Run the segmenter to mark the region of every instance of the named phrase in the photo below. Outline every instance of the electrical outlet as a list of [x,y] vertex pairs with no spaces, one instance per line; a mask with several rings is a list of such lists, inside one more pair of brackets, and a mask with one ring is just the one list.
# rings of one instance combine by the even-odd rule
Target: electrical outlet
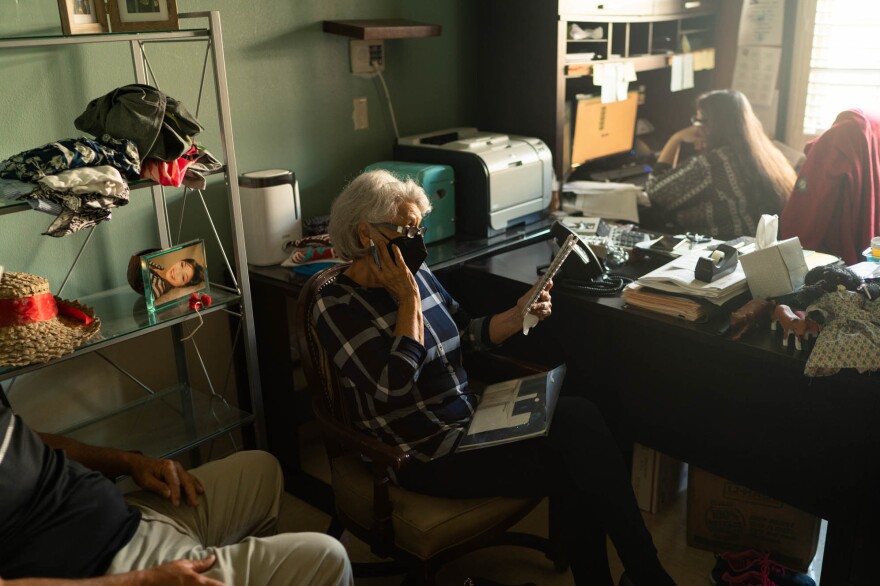
[[367,97],[360,97],[353,100],[353,112],[352,116],[355,130],[359,130],[368,129]]
[[377,71],[384,71],[384,46],[382,40],[350,40],[350,52],[351,72],[357,74],[368,74]]

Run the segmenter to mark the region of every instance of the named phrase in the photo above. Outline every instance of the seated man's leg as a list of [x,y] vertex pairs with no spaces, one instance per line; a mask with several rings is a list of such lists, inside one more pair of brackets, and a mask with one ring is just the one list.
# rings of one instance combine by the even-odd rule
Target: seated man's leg
[[209,555],[205,548],[236,544],[249,536],[267,536],[275,533],[283,485],[282,475],[276,459],[266,452],[248,451],[236,453],[226,458],[210,462],[190,472],[204,484],[206,494],[200,495],[200,503],[196,508],[185,504],[183,495],[179,506],[175,506],[168,500],[152,492],[139,491],[126,495],[127,500],[141,511],[142,521],[131,541],[116,554],[107,573],[112,574],[148,568],[179,559],[201,559]]
[[353,582],[352,569],[346,552],[342,544],[332,537],[319,533],[302,532],[282,534],[260,538],[249,538],[238,544],[208,550],[204,554],[215,553],[218,561],[205,575],[230,585],[243,584],[274,586],[296,586],[303,585],[326,586],[351,586]]
[[248,536],[265,536],[275,534],[283,487],[283,477],[277,460],[270,453],[259,451],[245,451],[235,453],[223,459],[212,461],[190,471],[203,484],[205,491],[197,508],[186,505],[182,494],[180,506],[174,506],[170,501],[150,492],[140,491],[126,496],[129,502],[143,511],[146,519],[158,515],[165,518],[203,546],[220,546],[237,543]]
[[343,546],[334,538],[318,533],[294,533],[275,535],[283,483],[281,471],[276,459],[265,451],[237,452],[226,458],[208,463],[191,471],[206,487],[199,506],[194,508],[182,503],[177,507],[158,495],[141,491],[127,496],[128,500],[142,511],[143,520],[135,536],[115,557],[107,573],[112,574],[151,567],[179,559],[203,559],[215,553],[218,561],[205,575],[232,585],[239,584],[284,585],[305,584],[350,586],[353,582],[350,564]]

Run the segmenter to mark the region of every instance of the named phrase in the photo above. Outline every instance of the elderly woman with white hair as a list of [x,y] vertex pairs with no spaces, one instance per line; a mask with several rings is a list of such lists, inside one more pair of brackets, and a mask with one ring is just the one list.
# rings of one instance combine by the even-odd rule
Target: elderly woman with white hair
[[[675,584],[659,563],[655,546],[640,514],[622,456],[598,409],[584,398],[564,396],[559,398],[549,435],[476,450],[456,452],[455,447],[464,434],[480,398],[469,386],[462,360],[464,346],[478,349],[495,347],[522,330],[522,310],[530,297],[531,290],[507,311],[472,320],[424,264],[427,254],[421,221],[431,208],[423,189],[411,180],[403,181],[382,170],[363,173],[351,181],[331,206],[329,233],[338,255],[352,263],[336,280],[319,291],[313,317],[321,343],[338,368],[350,417],[359,430],[407,451],[415,461],[399,473],[394,481],[413,491],[445,497],[520,496],[549,496],[572,563],[576,584],[613,585],[606,550],[606,536],[610,536],[627,571],[620,584],[663,586]],[[541,320],[551,316],[550,283],[528,310]]]

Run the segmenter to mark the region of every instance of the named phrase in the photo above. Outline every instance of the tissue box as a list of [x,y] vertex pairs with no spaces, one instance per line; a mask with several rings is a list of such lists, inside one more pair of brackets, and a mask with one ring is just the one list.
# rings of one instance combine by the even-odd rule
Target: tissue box
[[753,298],[764,298],[777,297],[794,292],[803,285],[805,276],[808,270],[803,251],[798,236],[778,242],[772,246],[754,251],[739,257]]

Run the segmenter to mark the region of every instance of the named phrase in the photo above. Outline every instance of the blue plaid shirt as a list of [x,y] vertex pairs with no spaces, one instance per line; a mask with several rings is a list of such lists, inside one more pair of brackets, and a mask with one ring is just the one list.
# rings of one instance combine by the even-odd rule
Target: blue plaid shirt
[[322,290],[316,301],[311,318],[315,321],[320,341],[340,373],[343,397],[356,427],[388,444],[400,446],[418,460],[427,461],[450,453],[467,428],[479,398],[468,390],[467,376],[462,365],[462,342],[476,349],[491,347],[488,334],[489,317],[471,320],[424,265],[414,276],[419,288],[424,318],[424,346],[408,336],[394,336],[398,305],[384,288],[365,288],[343,274]]

